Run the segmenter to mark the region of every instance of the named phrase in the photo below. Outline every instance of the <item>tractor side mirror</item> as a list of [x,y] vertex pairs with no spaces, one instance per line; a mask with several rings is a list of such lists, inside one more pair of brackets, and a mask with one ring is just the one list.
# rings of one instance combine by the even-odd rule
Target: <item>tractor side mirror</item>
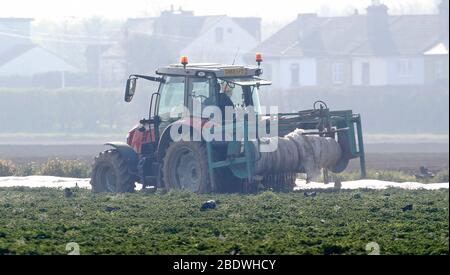
[[130,102],[132,99],[135,93],[136,88],[136,84],[137,78],[130,78],[127,80],[125,94],[125,98],[124,98],[126,102]]

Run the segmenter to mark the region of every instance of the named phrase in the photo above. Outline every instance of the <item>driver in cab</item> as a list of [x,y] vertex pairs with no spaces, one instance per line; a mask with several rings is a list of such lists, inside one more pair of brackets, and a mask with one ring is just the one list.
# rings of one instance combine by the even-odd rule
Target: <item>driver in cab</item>
[[220,88],[219,94],[218,97],[218,105],[223,115],[225,114],[225,109],[227,106],[232,107],[234,108],[234,104],[230,97],[232,97],[234,88],[233,85],[225,81],[224,81],[220,84],[218,84],[218,88]]

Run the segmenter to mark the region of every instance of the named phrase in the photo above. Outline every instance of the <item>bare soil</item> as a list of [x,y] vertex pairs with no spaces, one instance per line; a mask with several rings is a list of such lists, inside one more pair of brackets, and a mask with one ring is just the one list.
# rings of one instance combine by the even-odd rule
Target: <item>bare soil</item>
[[[433,171],[439,171],[449,167],[449,157],[448,144],[368,144],[366,147],[366,164],[368,169],[381,170],[399,170],[409,172],[416,172],[420,166],[424,166]],[[102,145],[74,144],[72,145],[0,145],[0,159],[8,159],[18,163],[26,163],[31,161],[39,163],[48,160],[49,158],[72,159],[82,160],[88,162],[92,162],[94,157],[101,151],[108,147]],[[351,161],[347,171],[353,171],[359,169],[359,159]]]

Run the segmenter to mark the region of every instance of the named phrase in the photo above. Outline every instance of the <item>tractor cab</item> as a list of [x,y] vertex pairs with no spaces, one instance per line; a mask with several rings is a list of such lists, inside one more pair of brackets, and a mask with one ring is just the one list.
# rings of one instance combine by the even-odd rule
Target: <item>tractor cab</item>
[[[223,119],[225,117],[224,112],[226,107],[238,109],[245,109],[251,105],[256,112],[260,111],[259,91],[262,86],[271,85],[271,82],[261,78],[262,71],[260,67],[261,57],[258,62],[258,66],[225,65],[212,63],[188,64],[187,58],[183,56],[181,63],[162,67],[156,70],[157,77],[141,75],[131,75],[127,82],[125,94],[125,101],[130,102],[134,96],[137,80],[140,79],[159,82],[159,90],[151,95],[149,117],[141,120],[139,125],[131,131],[127,143],[134,148],[138,153],[142,153],[142,145],[149,143],[157,143],[165,129],[176,121],[189,117],[207,121],[207,117],[202,117],[202,111],[209,106],[216,106],[221,110]],[[136,133],[140,138],[135,138]]]

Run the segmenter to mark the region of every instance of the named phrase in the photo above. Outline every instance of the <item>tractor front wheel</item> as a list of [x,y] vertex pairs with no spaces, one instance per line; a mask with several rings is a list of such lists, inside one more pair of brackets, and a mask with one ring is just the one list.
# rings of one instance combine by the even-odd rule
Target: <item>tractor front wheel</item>
[[171,143],[166,152],[163,162],[162,175],[165,187],[168,189],[180,189],[198,193],[208,193],[212,191],[211,189],[206,149],[205,146],[200,142],[190,142],[180,141]]
[[110,149],[99,154],[96,158],[93,166],[91,179],[92,191],[97,193],[102,192],[121,193],[134,192],[136,177],[129,173],[126,162],[121,156],[118,151],[114,149]]

